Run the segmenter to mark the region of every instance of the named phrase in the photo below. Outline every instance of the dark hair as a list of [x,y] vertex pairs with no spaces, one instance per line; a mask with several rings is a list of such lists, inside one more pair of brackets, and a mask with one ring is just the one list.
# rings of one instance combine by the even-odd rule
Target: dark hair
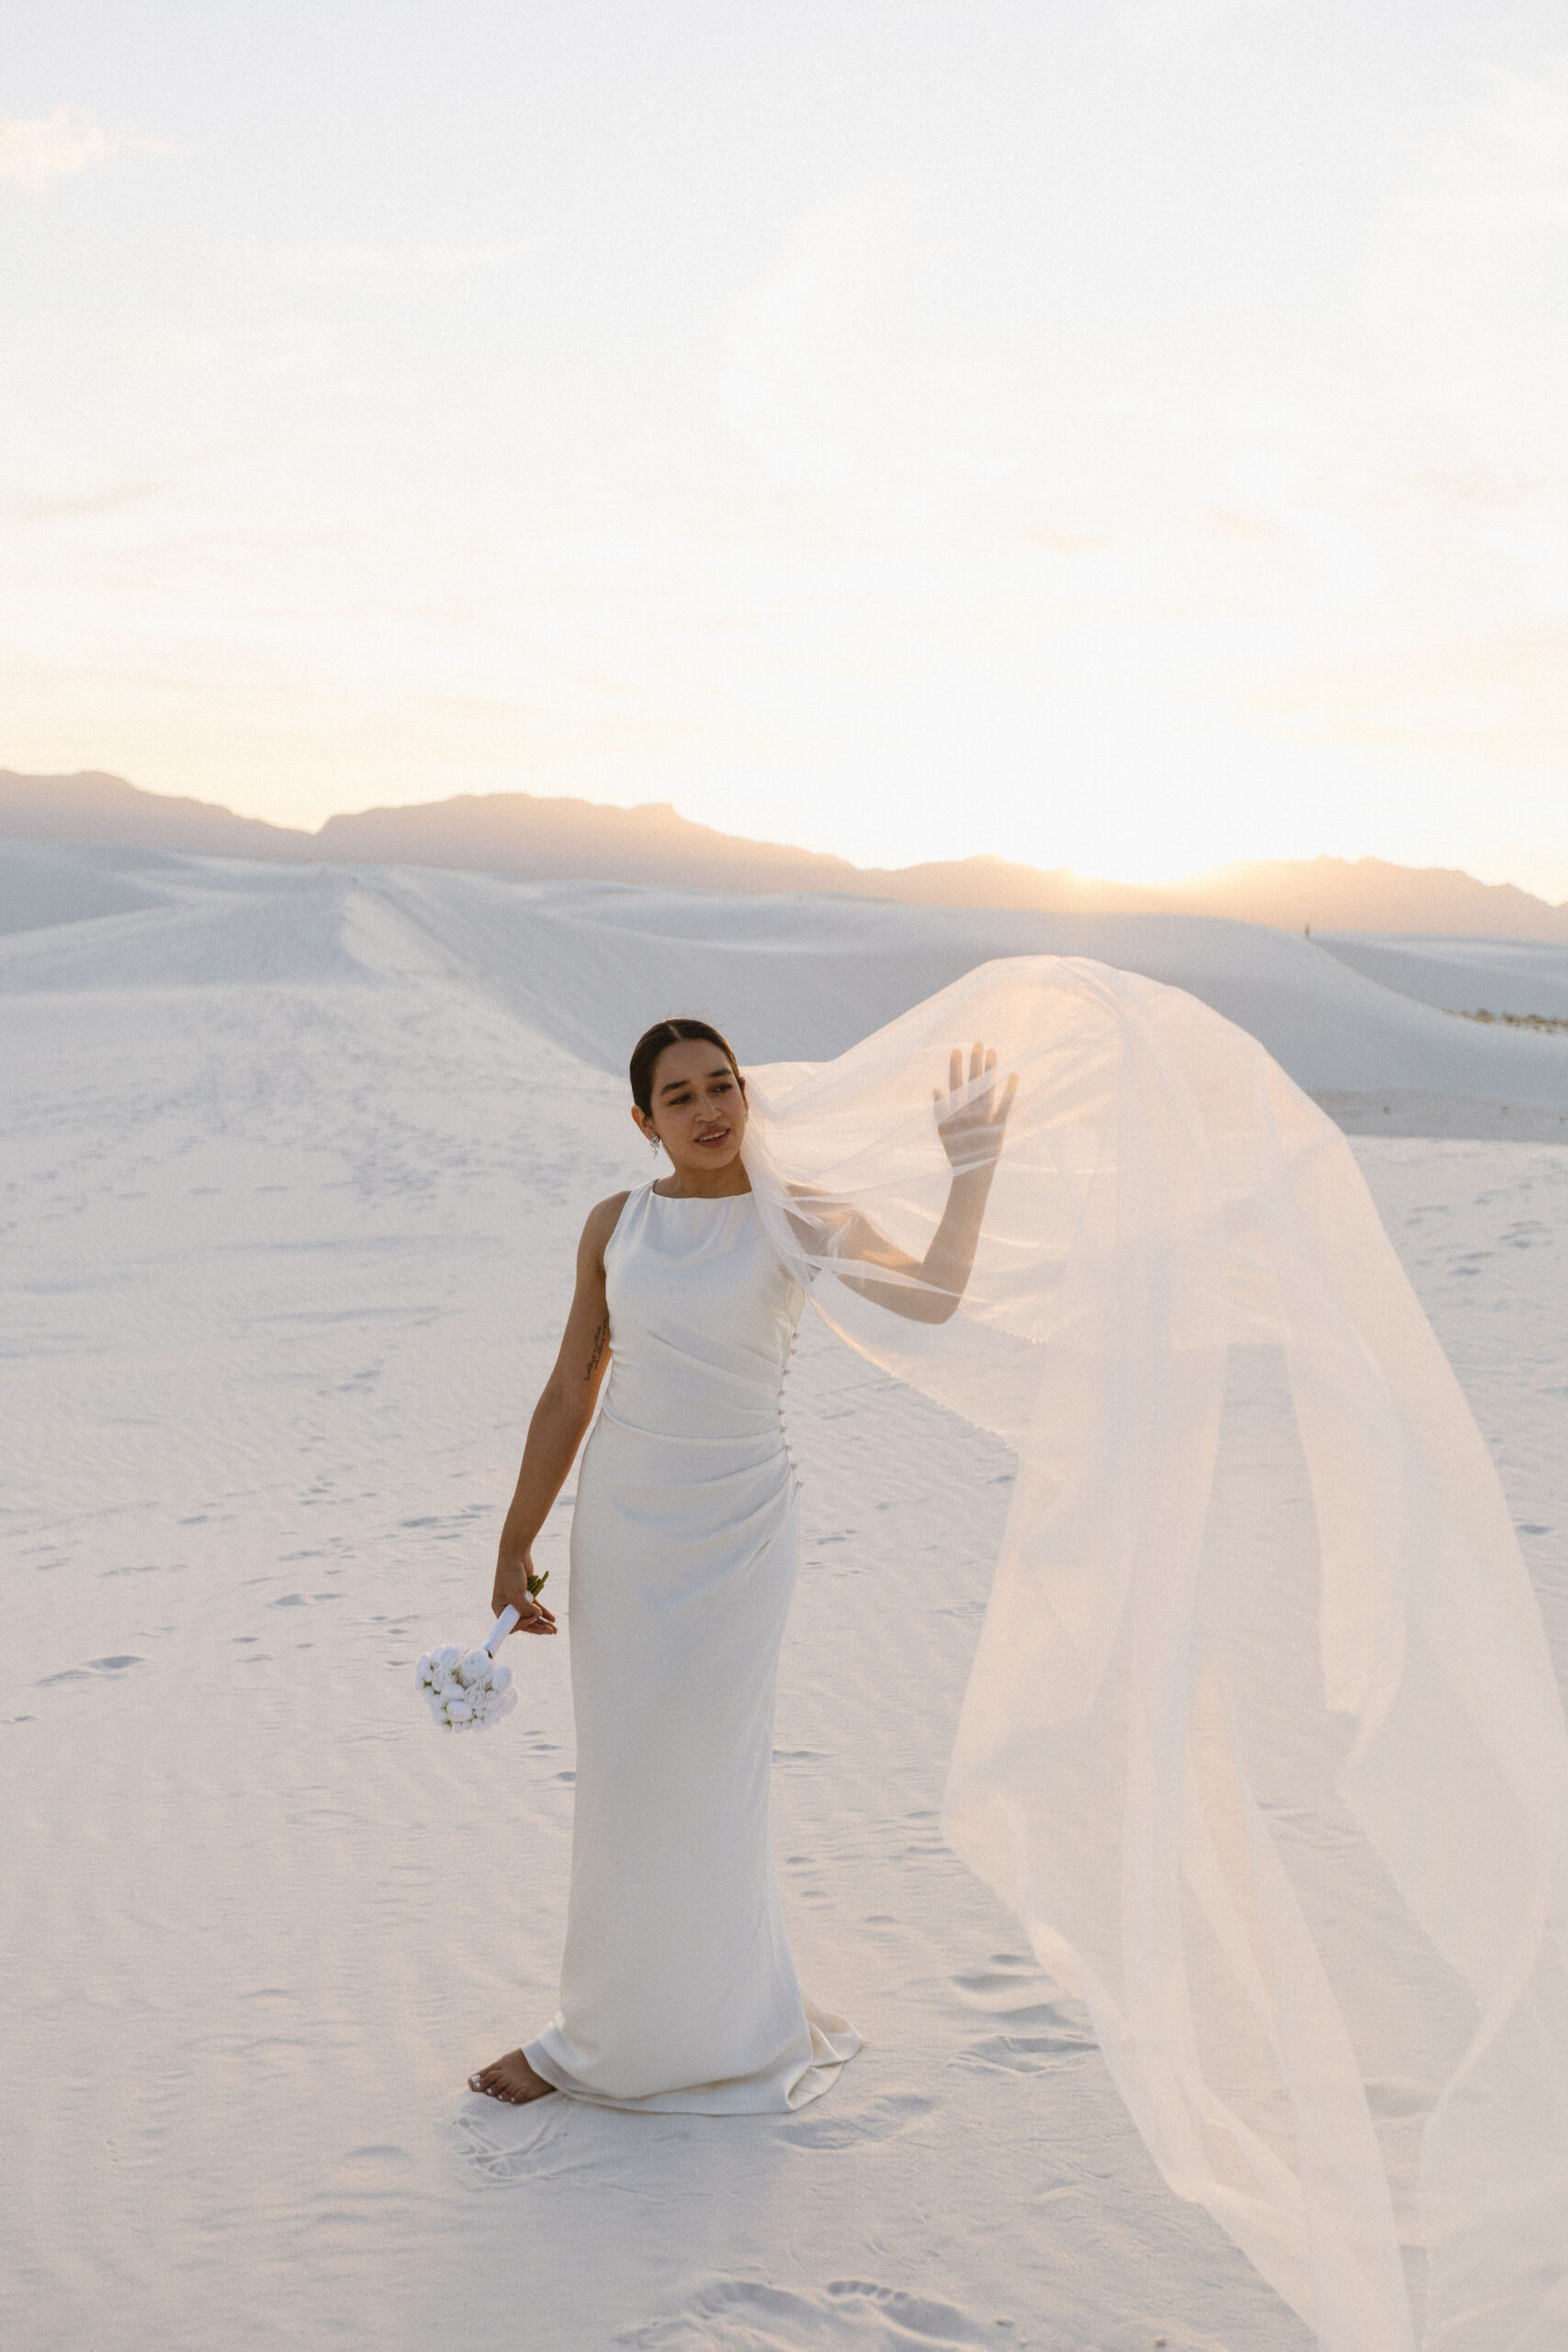
[[703,1020],[668,1016],[649,1028],[638,1040],[630,1057],[629,1078],[635,1105],[646,1115],[651,1115],[653,1081],[658,1062],[664,1050],[673,1044],[689,1041],[706,1042],[721,1049],[744,1092],[744,1082],[732,1047],[721,1033]]

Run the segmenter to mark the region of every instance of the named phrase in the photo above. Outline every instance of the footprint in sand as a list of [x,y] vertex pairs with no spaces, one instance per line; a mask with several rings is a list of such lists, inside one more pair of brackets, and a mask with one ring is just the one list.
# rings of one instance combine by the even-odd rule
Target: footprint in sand
[[886,2094],[858,2112],[812,2112],[780,2127],[779,2137],[790,2148],[817,2152],[841,2151],[875,2144],[899,2135],[912,2127],[935,2108],[936,2100],[912,2092]]
[[1026,2074],[1040,2073],[1067,2056],[1092,2050],[1097,2044],[1087,2018],[1077,2004],[1051,1996],[1050,1981],[1028,1954],[995,1953],[987,1965],[955,1977],[954,1985],[964,2006],[981,2011],[993,2030],[968,2046],[957,2063]]
[[94,1676],[112,1675],[117,1676],[136,1665],[146,1661],[141,1656],[126,1654],[94,1659],[76,1668],[66,1669],[39,1680],[35,1687],[43,1688],[77,1680],[90,1680]]
[[1066,2056],[1080,2054],[1096,2047],[1093,2040],[1067,2030],[987,2036],[968,2046],[956,2064],[979,2067],[995,2068],[1019,2074],[1036,2074],[1046,2071]]
[[[682,2136],[678,2127],[689,2119],[660,2117],[637,2119],[651,2127],[628,2141],[624,2116],[558,2098],[547,2098],[519,2109],[467,2092],[450,2125],[467,2187],[480,2189],[580,2177],[626,2187],[644,2179],[640,2169],[651,2160],[657,2167],[660,2141]],[[634,2180],[626,2178],[629,2161]]]
[[574,2158],[569,2154],[571,2119],[559,2099],[544,2099],[520,2109],[470,2093],[451,2124],[467,2185],[477,2188],[498,2187],[582,2168],[590,2159],[584,2150]]
[[919,2347],[1007,2344],[1014,2323],[968,2312],[942,2300],[856,2279],[833,2280],[816,2290],[786,2289],[754,2280],[719,2278],[704,2282],[678,2310],[653,2320],[636,2322],[618,2331],[612,2342],[626,2352],[769,2352],[786,2344],[793,2352],[919,2352]]

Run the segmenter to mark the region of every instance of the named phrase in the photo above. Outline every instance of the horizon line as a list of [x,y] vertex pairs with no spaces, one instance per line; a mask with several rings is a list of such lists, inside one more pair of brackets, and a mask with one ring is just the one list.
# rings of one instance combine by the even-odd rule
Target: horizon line
[[378,816],[395,817],[416,811],[434,811],[462,803],[520,801],[537,807],[577,808],[619,816],[667,814],[682,826],[749,847],[820,862],[856,876],[897,877],[956,867],[989,865],[1049,878],[1065,878],[1088,889],[1099,886],[1144,894],[1179,890],[1247,870],[1334,865],[1349,870],[1369,865],[1393,874],[1453,876],[1481,890],[1508,890],[1554,912],[1568,911],[1568,899],[1556,902],[1510,878],[1490,882],[1463,866],[1410,864],[1368,853],[1354,855],[1330,849],[1295,856],[1247,855],[1153,879],[1134,879],[1110,872],[1089,872],[1071,865],[1045,865],[994,850],[977,850],[900,865],[863,865],[840,853],[725,828],[685,815],[672,799],[626,802],[592,799],[579,793],[535,793],[517,786],[481,791],[459,789],[437,798],[371,802],[361,808],[334,809],[313,826],[284,822],[225,802],[134,783],[116,771],[97,767],[51,771],[28,771],[0,766],[0,779],[41,786],[93,781],[118,786],[140,798],[189,807],[304,842],[317,842],[334,823]]

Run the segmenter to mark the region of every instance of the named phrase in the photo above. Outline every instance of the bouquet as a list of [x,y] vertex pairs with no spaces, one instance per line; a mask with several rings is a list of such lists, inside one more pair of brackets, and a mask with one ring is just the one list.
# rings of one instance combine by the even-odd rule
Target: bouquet
[[[495,1652],[519,1621],[519,1611],[510,1606],[502,1611],[481,1645],[467,1652],[451,1644],[420,1657],[415,1678],[437,1724],[451,1729],[485,1728],[513,1711],[518,1702],[510,1668],[496,1662]],[[536,1596],[549,1577],[547,1568],[542,1575],[529,1575],[525,1584],[530,1599]]]
[[482,1645],[467,1653],[457,1645],[446,1645],[421,1657],[416,1671],[417,1683],[437,1724],[451,1729],[483,1728],[500,1720],[515,1707],[517,1700],[510,1668],[497,1662],[494,1652],[518,1621],[516,1609],[505,1609]]

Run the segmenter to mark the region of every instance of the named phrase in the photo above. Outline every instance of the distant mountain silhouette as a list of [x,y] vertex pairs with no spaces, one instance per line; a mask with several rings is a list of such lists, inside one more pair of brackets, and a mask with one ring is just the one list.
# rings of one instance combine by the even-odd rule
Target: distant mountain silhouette
[[315,854],[292,846],[312,842],[310,834],[241,817],[218,805],[146,792],[110,774],[88,771],[66,775],[30,775],[0,769],[0,835],[17,839],[130,845],[197,853],[289,858]]
[[1233,864],[1167,887],[1124,885],[985,856],[893,869],[863,869],[835,856],[726,834],[682,819],[670,804],[619,807],[518,794],[457,797],[444,801],[332,816],[316,833],[240,817],[216,804],[149,793],[100,771],[43,777],[0,770],[0,836],[334,864],[415,865],[501,873],[534,880],[582,879],[742,892],[822,892],[918,903],[1094,912],[1166,912],[1222,916],[1280,928],[1439,933],[1568,943],[1568,902],[1556,907],[1509,884],[1486,885],[1458,870],[1409,868],[1370,858]]
[[860,871],[839,857],[728,835],[682,819],[670,804],[647,804],[630,809],[574,799],[502,794],[333,816],[314,837],[314,854],[329,861],[419,865],[513,873],[536,879],[595,879],[746,892],[813,891],[858,892]]

